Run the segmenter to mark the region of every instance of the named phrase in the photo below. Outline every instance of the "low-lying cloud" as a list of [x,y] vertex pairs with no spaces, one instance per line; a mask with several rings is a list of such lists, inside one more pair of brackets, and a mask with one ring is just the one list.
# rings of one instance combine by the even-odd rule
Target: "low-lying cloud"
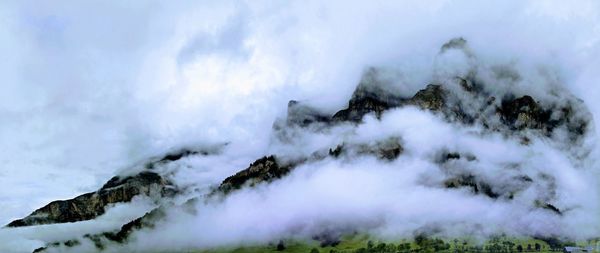
[[[600,190],[595,127],[600,110],[597,69],[600,64],[600,6],[591,0],[572,3],[510,1],[492,4],[467,1],[427,3],[388,2],[348,3],[344,1],[279,3],[266,2],[170,3],[149,2],[136,6],[109,4],[94,7],[75,3],[63,6],[34,3],[3,3],[0,12],[0,52],[8,59],[0,63],[4,91],[0,97],[1,138],[0,221],[7,223],[52,200],[67,198],[96,189],[116,173],[123,173],[141,161],[179,147],[226,145],[217,155],[191,157],[160,168],[177,183],[195,190],[181,199],[202,196],[222,180],[263,155],[274,154],[291,161],[344,143],[367,144],[393,137],[400,139],[404,152],[393,162],[367,155],[349,155],[304,163],[281,180],[238,191],[219,201],[199,201],[194,214],[175,206],[155,228],[137,231],[128,245],[116,245],[108,251],[182,249],[269,242],[285,237],[308,238],[325,230],[362,231],[386,238],[409,237],[424,230],[444,236],[487,236],[497,234],[567,237],[581,240],[599,235]],[[430,83],[443,84],[452,89],[460,89],[453,79],[457,76],[476,76],[491,94],[530,95],[544,105],[583,99],[576,111],[592,123],[583,139],[573,144],[557,130],[551,137],[529,132],[519,133],[532,138],[530,145],[522,145],[519,137],[488,131],[479,125],[466,126],[411,106],[389,110],[379,119],[369,114],[360,125],[294,127],[278,130],[272,125],[285,119],[287,101],[294,99],[330,116],[344,107],[367,68],[373,66],[380,70],[387,91],[407,98]],[[3,229],[0,233],[0,249],[7,251],[31,250],[53,240],[67,240],[89,229],[92,222],[83,224],[51,225],[33,229]],[[467,172],[495,183],[491,187],[500,192],[523,189],[511,199],[494,199],[463,189],[444,189],[444,180],[458,172]],[[565,213],[558,215],[536,206],[536,200],[548,201]],[[461,158],[440,165],[439,158],[445,152],[460,152]],[[73,232],[50,238],[44,234],[60,226]],[[461,36],[468,44],[439,49],[443,44]],[[524,175],[533,180],[523,187],[513,179]],[[75,252],[98,250],[91,244],[83,245]],[[139,202],[131,207],[139,211],[152,204]],[[7,242],[23,242],[21,249]],[[102,217],[116,217],[117,210]],[[98,226],[98,231],[113,229],[108,227]]]

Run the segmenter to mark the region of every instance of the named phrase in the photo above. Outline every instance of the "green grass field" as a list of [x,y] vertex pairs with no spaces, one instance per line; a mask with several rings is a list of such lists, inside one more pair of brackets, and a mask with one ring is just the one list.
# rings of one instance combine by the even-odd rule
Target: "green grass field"
[[418,238],[414,240],[383,241],[372,239],[364,235],[359,235],[355,236],[347,236],[342,238],[339,244],[332,246],[321,247],[319,241],[283,241],[283,247],[275,243],[269,245],[253,246],[248,246],[232,248],[221,248],[208,250],[190,251],[190,253],[268,253],[272,252],[303,253],[355,253],[420,252],[444,252],[448,253],[461,252],[485,253],[532,252],[562,252],[565,246],[579,246],[596,245],[597,241],[593,241],[574,243],[565,242],[557,244],[550,245],[545,241],[533,239],[522,239],[502,237],[494,238],[484,242],[478,242],[465,239],[458,239]]

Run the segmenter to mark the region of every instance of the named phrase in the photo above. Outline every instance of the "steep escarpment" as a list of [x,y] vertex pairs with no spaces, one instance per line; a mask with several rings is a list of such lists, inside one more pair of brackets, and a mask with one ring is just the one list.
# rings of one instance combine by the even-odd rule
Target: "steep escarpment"
[[64,200],[54,201],[43,207],[35,211],[27,217],[13,221],[6,226],[10,227],[14,227],[82,221],[93,219],[103,214],[107,205],[131,201],[135,196],[142,195],[158,198],[172,196],[176,192],[175,187],[156,173],[145,171],[133,176],[129,176],[124,178],[115,177],[110,180],[101,188],[98,191],[84,194],[69,200]]
[[292,166],[290,165],[282,165],[273,156],[264,157],[259,159],[254,162],[247,168],[225,179],[219,186],[217,190],[222,193],[226,194],[233,190],[238,189],[245,185],[251,187],[257,184],[271,181],[286,175],[291,170]]
[[105,183],[101,188],[96,191],[83,194],[72,199],[54,201],[36,210],[26,217],[10,222],[6,227],[17,227],[83,221],[93,219],[105,213],[106,209],[112,204],[130,202],[135,196],[147,196],[156,200],[173,197],[180,190],[171,181],[158,173],[152,170],[153,166],[179,160],[184,157],[192,155],[203,154],[205,155],[209,153],[205,151],[201,152],[185,149],[175,152],[169,153],[158,159],[152,159],[144,165],[145,169],[133,175],[123,176],[115,176]]

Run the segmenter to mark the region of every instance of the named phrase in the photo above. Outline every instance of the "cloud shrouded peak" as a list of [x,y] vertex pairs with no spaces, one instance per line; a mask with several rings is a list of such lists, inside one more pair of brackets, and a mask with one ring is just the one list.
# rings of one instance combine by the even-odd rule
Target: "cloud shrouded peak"
[[513,1],[492,4],[471,2],[406,3],[296,2],[260,2],[105,4],[95,6],[4,3],[1,12],[0,50],[9,60],[0,63],[0,71],[5,79],[0,109],[3,169],[0,173],[2,220],[13,227],[0,230],[0,250],[21,252],[40,248],[48,252],[100,252],[183,250],[247,244],[265,244],[291,238],[335,242],[341,235],[357,233],[392,239],[426,236],[484,238],[503,235],[578,241],[596,237],[600,229],[596,121],[599,111],[596,67],[600,64],[598,4],[588,0],[572,4]]

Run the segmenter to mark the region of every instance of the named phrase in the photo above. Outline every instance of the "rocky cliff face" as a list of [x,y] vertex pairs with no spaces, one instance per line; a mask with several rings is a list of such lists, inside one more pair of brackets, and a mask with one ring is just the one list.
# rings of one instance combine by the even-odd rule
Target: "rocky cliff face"
[[97,191],[84,194],[72,199],[55,201],[35,211],[27,217],[13,221],[6,226],[11,227],[38,225],[81,221],[93,219],[104,213],[107,206],[111,204],[126,202],[131,201],[133,197],[140,195],[150,196],[154,198],[158,198],[172,196],[176,191],[173,185],[154,172],[145,171],[136,175],[123,178],[115,177],[110,180],[101,188]]
[[[504,94],[504,98],[499,101],[496,97],[481,90],[476,90],[472,80],[457,77],[456,81],[460,84],[460,90],[452,90],[437,84],[430,84],[410,98],[403,98],[391,95],[381,95],[382,90],[377,93],[368,92],[359,86],[352,96],[347,108],[340,111],[333,115],[332,120],[343,121],[360,122],[365,114],[373,113],[379,119],[384,111],[405,106],[416,106],[422,109],[441,113],[447,120],[470,124],[478,123],[487,128],[498,131],[505,130],[512,132],[528,129],[539,130],[541,134],[550,135],[558,127],[565,126],[574,140],[583,135],[589,123],[587,118],[574,114],[574,105],[581,109],[581,101],[574,99],[569,100],[566,104],[562,105],[553,104],[549,105],[543,105],[527,94],[516,98],[514,94]],[[470,101],[486,101],[483,103],[465,103],[461,97],[471,97]],[[373,75],[369,71],[366,75]],[[378,83],[371,83],[372,86]]]
[[157,200],[163,198],[170,198],[177,194],[178,190],[177,186],[156,172],[151,169],[157,164],[175,161],[187,156],[202,153],[185,149],[177,152],[167,154],[160,159],[148,161],[145,166],[146,169],[134,175],[128,176],[116,176],[107,181],[98,191],[83,194],[72,199],[54,201],[36,210],[26,217],[10,222],[6,227],[17,227],[48,224],[75,222],[93,219],[105,213],[107,207],[112,204],[129,202],[135,197],[141,195],[150,197]]
[[249,167],[225,179],[219,186],[217,190],[218,192],[226,194],[234,190],[239,189],[245,185],[251,187],[257,184],[268,182],[280,178],[288,173],[292,169],[292,165],[283,165],[278,162],[275,157],[271,155],[271,156],[261,158],[252,163]]

